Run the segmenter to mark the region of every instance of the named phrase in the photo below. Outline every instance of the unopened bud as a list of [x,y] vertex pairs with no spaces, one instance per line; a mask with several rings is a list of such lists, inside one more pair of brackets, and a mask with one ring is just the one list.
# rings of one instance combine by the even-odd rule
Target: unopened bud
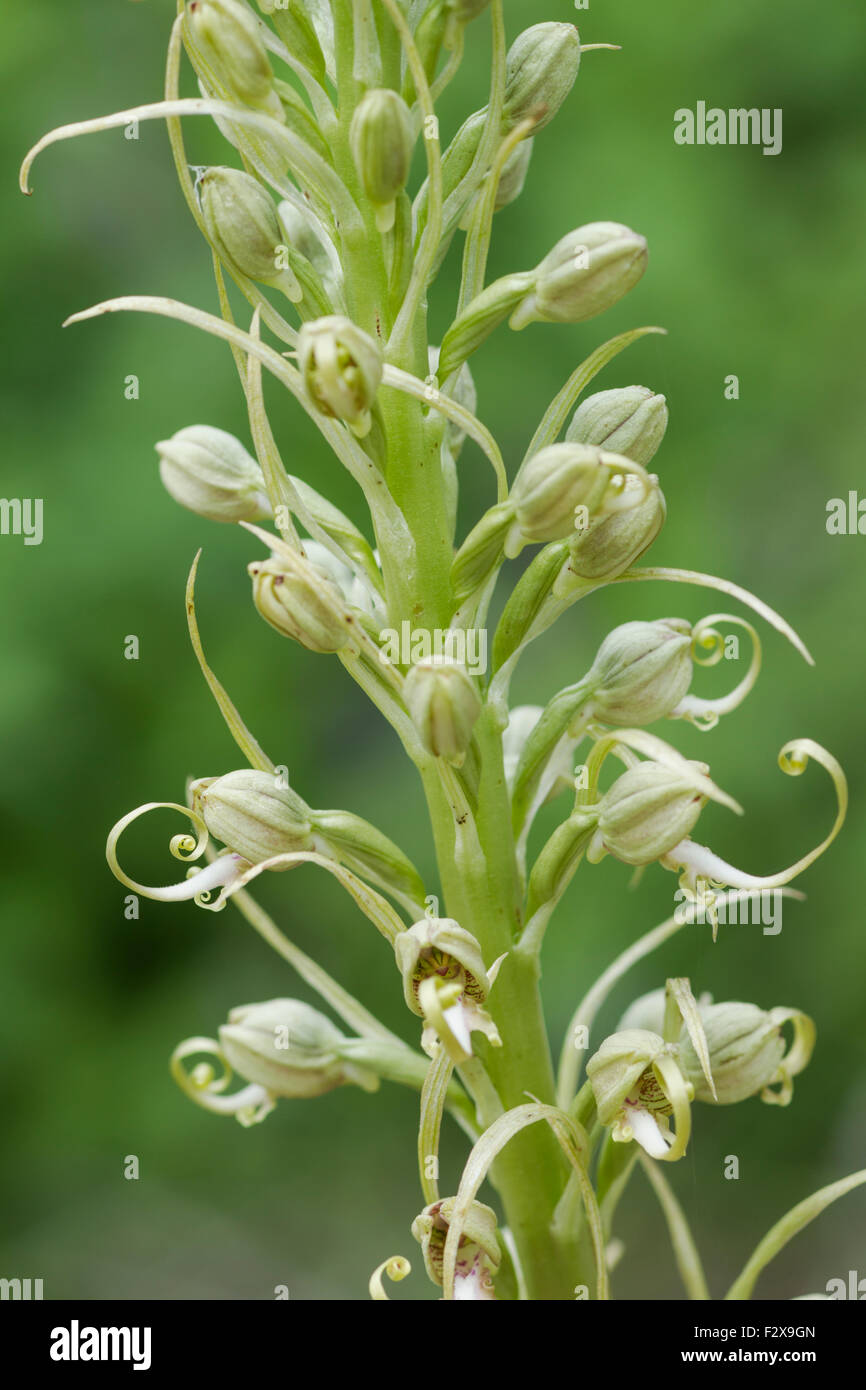
[[586,681],[591,692],[588,703],[594,718],[617,726],[642,726],[669,715],[687,692],[692,679],[691,626],[683,620],[670,619],[653,622],[633,621],[617,627],[603,641]]
[[394,218],[394,201],[408,181],[414,143],[414,132],[410,110],[399,94],[391,89],[376,89],[366,93],[353,114],[350,129],[350,145],[356,168],[367,196],[381,211],[377,220],[381,231],[389,230]]
[[[692,1043],[684,1028],[679,1041],[680,1062],[685,1076],[694,1085],[695,1099],[709,1103],[732,1104],[762,1093],[776,1083],[789,1084],[790,1077],[806,1065],[810,1057],[814,1038],[814,1025],[806,1016],[789,1009],[776,1009],[766,1012],[751,1003],[725,1002],[700,1008],[717,1096],[710,1092]],[[794,1066],[785,1066],[786,1041],[781,1031],[782,1023],[794,1019],[798,1037],[806,1041],[798,1050]],[[771,1101],[779,1099],[772,1091],[762,1097]]]
[[344,649],[351,640],[350,620],[342,596],[336,586],[309,562],[300,557],[292,563],[273,555],[269,560],[252,562],[247,568],[253,583],[253,600],[261,616],[280,633],[291,637],[309,650],[319,653],[333,653]]
[[595,393],[579,404],[566,433],[566,439],[571,442],[587,443],[615,451],[646,467],[658,450],[667,428],[668,412],[665,397],[641,386],[633,386]]
[[458,767],[462,764],[470,744],[473,728],[481,712],[481,701],[473,682],[462,665],[444,656],[434,656],[413,665],[405,680],[404,697],[410,715],[425,749],[436,757],[442,757]]
[[340,267],[333,246],[329,248],[321,224],[311,211],[286,200],[279,203],[277,211],[288,244],[308,260],[320,277],[327,290],[334,296],[334,290],[340,283]]
[[[591,519],[587,527],[576,531],[569,548],[569,561],[554,589],[555,597],[562,597],[583,581],[610,579],[624,572],[649,548],[661,529],[666,515],[666,505],[656,475],[649,475],[649,488],[644,497],[640,498],[643,480],[634,475],[627,475],[621,496],[623,508],[609,515]],[[634,506],[627,506],[630,496],[636,500]]]
[[348,319],[340,316],[329,316],[302,324],[297,343],[298,361],[308,392],[321,411],[326,415],[346,421],[360,435],[367,433],[371,425],[370,412],[383,374],[383,356],[376,342]]
[[378,1090],[379,1080],[374,1074],[341,1058],[339,1049],[346,1039],[327,1017],[305,1003],[290,999],[277,999],[268,1002],[239,1007],[231,1011],[228,1023],[219,1029],[220,1044],[227,1061],[243,1078],[263,1086],[273,1097],[308,1098],[324,1094],[344,1084],[356,1084],[368,1091]]
[[244,104],[266,112],[282,122],[282,108],[273,87],[274,75],[261,35],[260,25],[247,5],[238,0],[190,0],[184,15],[184,31],[194,56],[207,71],[198,75],[210,78],[228,94]]
[[[513,558],[526,543],[543,543],[573,536],[579,516],[591,517],[602,511],[612,498],[608,491],[615,477],[622,479],[617,498],[622,494],[630,463],[618,456],[587,445],[558,443],[546,447],[528,459],[521,468],[513,484],[510,500],[515,510],[515,520],[506,542],[506,554]],[[619,464],[624,466],[624,473],[619,473]]]
[[279,786],[274,774],[252,769],[244,769],[227,774],[204,786],[199,795],[201,813],[210,835],[252,863],[260,863],[279,855],[310,850],[313,845],[313,830],[308,807],[291,788]]
[[536,117],[536,128],[540,129],[552,121],[572,89],[578,72],[581,47],[577,28],[567,23],[548,22],[532,26],[518,36],[507,55],[506,83],[503,117],[507,129],[511,129],[528,117]]
[[[612,785],[600,802],[597,834],[603,849],[625,863],[638,866],[652,863],[665,855],[690,834],[706,801],[706,796],[689,777],[688,772],[649,760],[625,771]],[[690,765],[699,775],[706,776],[706,765],[691,761]],[[596,856],[590,851],[588,859]]]
[[242,171],[228,167],[210,167],[201,177],[198,184],[200,207],[208,236],[220,257],[232,271],[254,280],[276,285],[281,288],[293,299],[299,297],[294,274],[279,262],[285,251],[284,232],[271,197],[256,179]]
[[624,225],[610,222],[597,222],[580,227],[563,238],[540,264],[534,275],[534,287],[512,314],[510,324],[513,329],[521,329],[535,321],[571,323],[581,322],[596,316],[612,306],[638,282],[646,269],[648,254],[645,239]]
[[225,522],[254,521],[271,516],[271,507],[265,491],[265,481],[258,464],[235,437],[224,431],[203,424],[180,429],[171,438],[156,445],[162,482],[171,496],[183,506],[208,519]]

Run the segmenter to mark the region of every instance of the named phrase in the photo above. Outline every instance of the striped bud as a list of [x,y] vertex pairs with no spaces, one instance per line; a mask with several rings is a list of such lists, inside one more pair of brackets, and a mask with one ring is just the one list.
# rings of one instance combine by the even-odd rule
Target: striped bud
[[617,627],[604,639],[585,681],[590,691],[588,706],[594,718],[619,727],[642,726],[669,715],[687,692],[692,679],[691,626],[683,620],[670,619],[653,622],[632,621]]
[[658,450],[667,428],[668,412],[665,397],[639,385],[596,393],[579,404],[566,433],[566,439],[571,442],[587,443],[615,451],[646,467]]
[[510,317],[510,326],[518,330],[535,321],[574,323],[590,319],[610,308],[638,282],[646,269],[648,254],[646,240],[624,225],[610,222],[599,222],[585,225],[568,234],[552,250],[534,272],[534,287]]
[[204,786],[199,794],[201,813],[210,835],[252,863],[259,863],[279,855],[312,849],[312,828],[308,807],[291,788],[279,785],[275,774],[252,769],[244,769],[225,775]]

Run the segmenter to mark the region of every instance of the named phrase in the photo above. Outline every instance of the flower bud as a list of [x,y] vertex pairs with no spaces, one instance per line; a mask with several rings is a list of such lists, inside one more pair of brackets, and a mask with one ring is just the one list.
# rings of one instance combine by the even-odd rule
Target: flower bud
[[[473,1201],[467,1214],[459,1243],[455,1277],[454,1301],[474,1299],[493,1299],[493,1277],[501,1262],[501,1251],[498,1238],[496,1214],[491,1208],[477,1201]],[[443,1283],[444,1249],[457,1198],[446,1198],[430,1205],[412,1222],[412,1234],[421,1246],[426,1269],[432,1282],[441,1287]]]
[[668,412],[665,397],[639,385],[595,393],[579,404],[566,433],[566,441],[590,444],[612,450],[646,467],[658,450],[667,428]]
[[260,770],[244,769],[227,774],[204,786],[199,795],[201,813],[210,834],[254,865],[282,854],[313,849],[313,830],[308,808],[301,798],[289,788],[279,786],[275,775]]
[[367,197],[382,211],[377,219],[381,231],[388,231],[394,220],[394,201],[408,181],[414,143],[414,131],[410,110],[399,94],[391,89],[368,90],[355,110],[350,125],[350,146],[355,165]]
[[[428,83],[433,84],[449,22],[448,0],[431,0],[415,25],[414,40]],[[411,69],[407,66],[404,74],[402,92],[407,103],[411,106],[417,99],[417,90]]]
[[256,179],[242,171],[228,167],[211,167],[204,172],[197,185],[201,210],[208,236],[218,254],[232,272],[283,288],[290,298],[297,298],[296,280],[291,271],[279,264],[281,255],[285,255],[284,233],[273,200]]
[[526,543],[541,543],[567,538],[574,533],[577,508],[582,507],[591,516],[600,509],[612,478],[610,467],[619,458],[587,445],[558,443],[545,447],[526,461],[514,481],[510,499],[515,511],[515,519],[505,545],[506,554],[513,559]]
[[592,693],[589,702],[593,717],[617,726],[642,726],[669,715],[687,692],[692,679],[691,628],[687,622],[676,618],[654,622],[629,622],[614,629],[604,640],[586,679]]
[[371,424],[370,412],[382,377],[383,367],[382,353],[374,340],[346,318],[339,316],[329,316],[302,324],[297,346],[299,365],[309,394],[324,414],[347,422],[361,436],[369,431]]
[[473,728],[481,712],[481,701],[474,684],[461,664],[445,656],[433,656],[415,664],[406,677],[404,691],[406,706],[425,749],[434,756],[443,758],[457,766],[462,765],[471,740]]
[[273,556],[265,561],[255,561],[247,567],[253,582],[253,598],[256,608],[269,624],[284,635],[291,637],[309,650],[322,654],[342,651],[351,641],[351,619],[338,588],[308,561],[300,557],[290,564],[284,559]]
[[273,89],[274,74],[263,42],[259,23],[247,5],[237,0],[190,0],[184,15],[184,30],[194,52],[208,69],[206,76],[212,76],[219,86],[241,103],[266,112],[282,122],[283,116],[279,99]]
[[208,519],[226,522],[255,521],[271,515],[271,507],[265,489],[264,477],[258,464],[234,436],[217,428],[199,425],[180,429],[170,439],[156,443],[161,479],[167,491],[180,504]]
[[536,270],[533,289],[517,307],[511,317],[510,324],[513,329],[521,329],[535,321],[574,323],[590,319],[610,308],[638,282],[646,269],[648,254],[646,240],[621,223],[599,222],[582,226],[560,240]]
[[[689,835],[698,819],[706,797],[685,772],[656,762],[647,761],[625,771],[612,785],[600,801],[597,836],[604,849],[625,863],[638,866],[652,863],[666,854]],[[689,762],[699,775],[707,772],[704,764]],[[588,858],[592,861],[595,853],[590,851]]]
[[356,1084],[368,1091],[377,1091],[380,1082],[374,1074],[341,1058],[340,1049],[345,1037],[327,1017],[305,1003],[290,999],[276,999],[269,1002],[238,1007],[230,1012],[228,1023],[218,1030],[223,1053],[230,1066],[248,1080],[263,1086],[271,1095],[293,1098],[317,1097],[344,1084]]
[[[808,1062],[815,1029],[810,1019],[786,1009],[764,1011],[754,1005],[740,1002],[725,1002],[702,1007],[701,1012],[709,1052],[711,1069],[716,1088],[716,1099],[710,1092],[690,1038],[684,1028],[679,1041],[680,1063],[684,1074],[694,1087],[695,1099],[709,1103],[734,1104],[767,1090],[772,1084],[789,1082],[792,1070],[784,1066],[786,1041],[781,1031],[782,1023],[793,1017],[808,1035],[808,1042],[799,1056],[796,1070],[801,1070]],[[778,1096],[772,1090],[764,1099],[777,1100]]]
[[592,519],[587,527],[576,532],[570,544],[568,563],[554,589],[555,597],[562,597],[583,582],[610,579],[624,572],[649,548],[661,529],[666,515],[666,504],[656,476],[650,474],[648,493],[633,506],[626,506],[629,496],[638,497],[643,480],[634,475],[626,475],[622,496],[623,508],[607,516]]
[[518,36],[507,55],[506,82],[503,118],[506,129],[512,129],[527,117],[536,117],[536,129],[541,129],[552,121],[573,87],[579,68],[581,47],[577,29],[572,24],[548,22],[532,26]]
[[[516,200],[523,191],[531,159],[534,142],[532,138],[526,138],[520,142],[507,159],[498,180],[494,203],[494,211],[498,212]],[[478,204],[484,195],[484,184],[468,205],[461,216],[459,224],[462,230],[468,231]]]

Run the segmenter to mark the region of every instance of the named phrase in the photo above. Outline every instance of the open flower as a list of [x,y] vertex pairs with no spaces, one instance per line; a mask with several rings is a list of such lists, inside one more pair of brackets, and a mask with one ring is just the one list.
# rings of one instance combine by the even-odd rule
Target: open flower
[[457,1066],[472,1055],[471,1033],[481,1031],[493,1046],[502,1046],[494,1021],[481,1006],[488,996],[504,957],[500,957],[489,970],[485,968],[478,941],[451,919],[425,918],[398,936],[395,945],[397,964],[402,973],[405,1000],[411,1011],[425,1019],[421,1048],[432,1058],[440,1043]]
[[[674,1162],[685,1154],[691,1129],[690,1105],[695,1089],[684,1077],[678,1064],[676,1044],[668,1043],[658,1034],[642,1029],[627,1029],[609,1036],[587,1064],[587,1073],[595,1098],[600,1122],[610,1129],[614,1142],[636,1141],[652,1158]],[[675,1120],[675,1131],[671,1130],[670,1121]]]
[[[465,1220],[459,1245],[455,1274],[454,1301],[495,1300],[493,1280],[501,1261],[496,1214],[486,1205],[474,1200]],[[412,1234],[421,1245],[426,1268],[432,1281],[442,1288],[445,1245],[456,1198],[447,1198],[431,1204],[413,1221]]]

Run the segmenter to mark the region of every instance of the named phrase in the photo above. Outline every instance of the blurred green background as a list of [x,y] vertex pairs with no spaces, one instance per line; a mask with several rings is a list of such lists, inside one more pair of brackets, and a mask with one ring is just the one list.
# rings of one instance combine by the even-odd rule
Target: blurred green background
[[[362,1299],[372,1266],[395,1252],[417,1255],[408,1227],[420,1204],[414,1163],[417,1097],[389,1087],[372,1097],[350,1088],[309,1103],[287,1103],[251,1132],[194,1108],[170,1081],[166,1058],[183,1036],[213,1033],[233,1005],[285,994],[313,998],[230,909],[219,917],[142,900],[140,921],[124,920],[123,892],[104,865],[104,834],[117,817],[147,799],[182,799],[184,778],[227,772],[240,760],[202,683],[186,637],[182,585],[200,544],[199,613],[207,653],[260,738],[312,805],[346,806],[379,822],[435,880],[420,791],[395,742],[339,668],[286,643],[253,616],[244,566],[254,553],[242,534],[201,521],[174,505],[159,486],[153,444],[186,424],[207,422],[248,437],[243,402],[228,350],[189,328],[135,314],[60,330],[65,315],[115,293],[157,293],[216,309],[209,260],[176,187],[163,125],[143,124],[136,142],[116,130],[51,150],[36,165],[32,200],[16,194],[15,169],[26,148],[52,126],[159,98],[172,0],[34,0],[6,9],[0,59],[7,111],[3,134],[4,495],[45,498],[44,544],[1,538],[3,666],[0,687],[4,877],[2,955],[2,1276],[43,1277],[46,1297],[267,1299],[284,1283],[293,1298]],[[670,335],[635,345],[599,378],[598,388],[641,382],[668,395],[672,423],[657,462],[670,513],[652,561],[722,573],[759,593],[792,620],[816,656],[816,670],[764,626],[765,671],[747,706],[708,736],[676,724],[658,730],[713,771],[747,809],[743,822],[711,808],[702,826],[718,852],[758,873],[778,869],[819,841],[833,817],[827,776],[814,764],[800,781],[782,778],[774,760],[783,741],[804,734],[828,744],[848,770],[853,801],[845,834],[801,882],[809,901],[788,907],[780,936],[732,926],[714,946],[707,929],[691,928],[621,982],[601,1020],[600,1037],[634,996],[680,973],[717,997],[802,1007],[818,1021],[819,1047],[787,1111],[750,1102],[725,1110],[699,1109],[690,1154],[671,1174],[720,1294],[768,1226],[797,1199],[866,1162],[863,902],[866,537],[826,535],[825,503],[866,484],[863,455],[866,168],[862,140],[866,10],[837,0],[819,13],[805,0],[696,5],[685,0],[597,0],[578,13],[566,0],[506,0],[509,37],[539,19],[577,19],[584,41],[621,43],[622,53],[589,52],[564,113],[538,140],[524,198],[497,218],[491,274],[533,265],[562,233],[586,220],[622,220],[649,237],[651,266],[642,284],[601,321],[496,334],[475,364],[482,416],[497,432],[512,469],[546,404],[576,363],[607,336],[640,323],[664,324]],[[624,865],[583,867],[549,933],[543,985],[555,1049],[575,1003],[612,956],[670,912],[675,879],[656,869],[631,893]],[[414,1040],[388,949],[332,882],[308,872],[268,881],[260,894],[287,932],[390,1024]],[[630,617],[698,616],[729,604],[692,588],[611,587],[574,611],[521,668],[515,697],[540,702],[585,670],[606,630]],[[866,1201],[856,1193],[806,1231],[760,1281],[759,1296],[791,1298],[866,1266]],[[681,1293],[653,1198],[636,1174],[617,1225],[628,1252],[614,1280],[618,1297],[676,1298]],[[784,149],[676,147],[672,112],[697,103],[784,108]],[[362,520],[358,498],[305,419],[271,390],[274,423],[287,463]],[[442,115],[444,138],[485,98],[487,26],[480,24]],[[131,841],[126,860],[143,881],[164,882],[169,817]],[[490,470],[469,446],[462,459],[466,519],[490,503]],[[232,163],[232,152],[202,122],[186,124],[190,160]],[[453,255],[436,290],[434,324],[446,326],[456,287]],[[397,1297],[433,1298],[419,1260]],[[449,1134],[442,1182],[457,1181],[462,1143]],[[702,677],[701,691],[732,678],[725,667]],[[126,635],[139,636],[140,660],[123,659]],[[124,1157],[139,1157],[140,1180],[124,1180]],[[724,399],[724,378],[739,376],[740,400]],[[739,1181],[722,1177],[729,1154],[740,1156]],[[127,375],[140,378],[140,399],[124,399]]]

